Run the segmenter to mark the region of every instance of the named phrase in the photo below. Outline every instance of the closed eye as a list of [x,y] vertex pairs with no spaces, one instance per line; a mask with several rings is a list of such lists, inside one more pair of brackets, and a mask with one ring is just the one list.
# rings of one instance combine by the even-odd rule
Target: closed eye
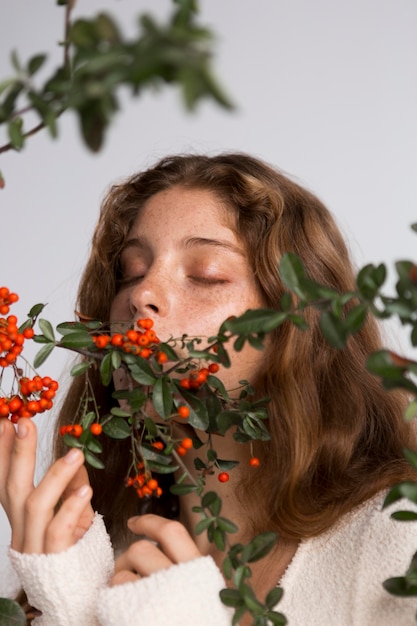
[[144,277],[144,275],[139,275],[135,276],[130,276],[122,277],[118,280],[118,284],[120,288],[127,287],[131,285],[135,284],[141,281]]
[[199,276],[189,276],[190,279],[194,282],[196,282],[205,285],[215,285],[226,284],[228,281],[225,279],[217,278],[213,277]]

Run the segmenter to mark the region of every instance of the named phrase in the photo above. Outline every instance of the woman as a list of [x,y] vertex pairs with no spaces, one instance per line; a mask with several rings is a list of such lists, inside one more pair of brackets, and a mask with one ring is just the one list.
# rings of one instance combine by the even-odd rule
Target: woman
[[[221,377],[227,388],[235,388],[241,379],[250,379],[256,398],[269,397],[268,414],[269,441],[257,444],[258,468],[248,467],[249,447],[238,443],[230,436],[213,436],[218,458],[233,458],[241,462],[220,490],[223,516],[234,521],[239,529],[233,540],[244,543],[261,531],[276,531],[280,538],[272,551],[252,567],[253,589],[260,599],[279,582],[285,594],[277,609],[283,612],[291,625],[414,624],[415,603],[391,596],[381,587],[384,579],[405,573],[415,548],[413,526],[393,521],[381,507],[387,488],[413,475],[403,458],[403,447],[415,445],[410,426],[403,421],[404,399],[399,393],[386,393],[365,368],[366,355],[380,347],[379,332],[370,318],[342,352],[329,347],[319,331],[317,311],[307,309],[308,332],[301,332],[287,321],[269,336],[263,352],[250,347],[231,355],[232,365]],[[279,308],[284,289],[277,268],[285,251],[300,255],[312,279],[342,292],[354,289],[354,274],[344,241],[327,209],[310,193],[263,162],[242,154],[227,154],[214,157],[190,155],[166,158],[152,168],[111,188],[104,202],[79,292],[78,308],[85,316],[103,320],[135,322],[140,317],[153,319],[156,333],[163,340],[184,334],[206,337],[215,334],[223,319],[259,307]],[[74,448],[64,455],[61,437],[57,436],[56,460],[36,490],[32,485],[36,438],[34,424],[20,420],[16,436],[12,425],[4,420],[0,445],[0,498],[12,524],[11,558],[31,604],[43,613],[34,623],[45,626],[132,624],[192,624],[220,626],[232,623],[232,612],[220,602],[218,593],[225,585],[219,570],[224,556],[203,534],[195,535],[195,495],[181,496],[177,512],[170,501],[162,503],[162,510],[140,516],[135,494],[123,486],[130,443],[107,440],[103,454],[107,470],[84,470],[82,454]],[[66,396],[57,427],[73,422],[85,381],[78,376]],[[103,414],[111,407],[111,389],[101,387],[97,374],[95,396]],[[127,386],[124,373],[114,375],[115,389]],[[207,489],[219,490],[216,474],[207,476]],[[109,537],[118,556],[114,569]],[[183,460],[193,470],[193,451]],[[240,624],[253,623],[246,612]],[[53,512],[62,495],[63,505]]]

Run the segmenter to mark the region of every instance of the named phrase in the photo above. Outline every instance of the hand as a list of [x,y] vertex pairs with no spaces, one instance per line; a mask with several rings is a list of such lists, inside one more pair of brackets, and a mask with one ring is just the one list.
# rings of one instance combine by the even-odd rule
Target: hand
[[[92,493],[84,463],[83,451],[74,448],[51,466],[35,489],[33,482],[36,458],[37,430],[32,420],[25,418],[18,420],[17,431],[9,420],[0,418],[0,501],[7,514],[12,530],[11,547],[17,551],[28,553],[53,553],[63,551],[75,543],[90,527],[94,514],[90,504]],[[55,508],[62,497],[63,503],[55,514]]]
[[115,569],[115,574],[110,582],[112,586],[134,581],[177,563],[186,562],[202,556],[195,543],[183,525],[179,522],[167,519],[157,515],[147,514],[137,517],[131,518],[128,522],[129,529],[136,534],[146,537],[134,543],[116,560]]

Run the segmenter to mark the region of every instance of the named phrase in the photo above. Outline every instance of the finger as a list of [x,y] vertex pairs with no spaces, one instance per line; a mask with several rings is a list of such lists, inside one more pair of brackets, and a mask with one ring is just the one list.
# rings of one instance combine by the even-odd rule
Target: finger
[[9,473],[12,450],[16,434],[14,425],[6,418],[0,418],[0,502],[7,512],[8,498],[6,492],[6,484]]
[[[90,484],[87,470],[84,463],[78,470],[63,493],[62,497],[65,502],[70,496],[75,495],[80,496],[81,491],[85,486],[90,487]],[[78,540],[90,527],[94,517],[94,512],[91,504],[86,507],[79,519],[76,534]],[[89,502],[91,499],[90,495]]]
[[25,524],[25,504],[33,489],[33,478],[35,470],[36,458],[37,432],[36,425],[30,420],[25,418],[18,421],[16,435],[12,432],[15,427],[10,423],[4,425],[4,435],[6,439],[5,447],[9,452],[2,468],[3,476],[5,481],[4,490],[2,497],[5,502],[12,531],[12,547],[20,551],[22,546]]
[[134,582],[141,578],[139,577],[141,576],[136,575],[129,571],[123,571],[116,573],[111,579],[109,585],[111,586],[115,586],[123,584],[130,582]]
[[[16,434],[11,451],[8,475],[6,481],[6,490],[13,513],[13,509],[19,509],[33,489],[33,480],[36,462],[37,431],[36,426],[32,421],[26,418],[21,418],[17,424]],[[10,427],[8,435],[10,436]]]
[[115,573],[123,571],[128,571],[143,576],[147,576],[162,569],[165,569],[173,565],[173,562],[151,541],[144,539],[131,544],[127,550],[115,561]]
[[151,514],[148,514],[132,518],[128,521],[128,525],[131,531],[139,535],[143,535],[148,538],[159,544],[163,552],[172,562],[177,563],[186,562],[193,559],[198,558],[201,554],[192,538],[184,526],[179,522],[174,520],[170,520],[160,516]]
[[47,527],[54,517],[54,509],[68,485],[84,461],[84,456],[81,450],[72,448],[64,457],[56,461],[49,469],[37,487],[32,492],[27,499],[25,506],[25,527],[24,552],[31,553],[43,553],[45,550],[45,535]]
[[[87,528],[81,529],[80,522],[85,516],[86,511],[92,510],[89,504],[93,492],[89,485],[84,484],[69,497],[65,501],[49,525],[45,534],[45,542],[44,549],[45,553],[57,553],[65,550],[70,547],[83,535]],[[90,523],[88,527],[91,525],[92,517],[91,515]]]

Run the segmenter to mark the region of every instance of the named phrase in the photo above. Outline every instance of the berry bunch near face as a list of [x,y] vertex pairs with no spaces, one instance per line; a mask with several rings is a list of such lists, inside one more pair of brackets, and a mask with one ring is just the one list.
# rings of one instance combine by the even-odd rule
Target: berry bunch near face
[[8,287],[0,287],[0,330],[0,386],[3,382],[5,368],[11,368],[13,376],[10,392],[6,395],[0,394],[0,417],[7,418],[16,423],[19,418],[31,418],[52,408],[54,398],[59,384],[48,376],[43,377],[36,375],[31,378],[24,374],[21,368],[17,367],[17,361],[22,352],[25,340],[34,338],[34,331],[29,319],[29,324],[19,328],[17,317],[13,315],[4,316],[8,314],[11,305],[18,301],[18,295],[9,291]]
[[[100,349],[113,348],[120,348],[123,352],[147,359],[155,352],[155,348],[160,341],[156,334],[152,329],[153,321],[147,318],[137,320],[138,329],[129,329],[125,334],[119,333],[94,335],[93,340],[96,347]],[[163,352],[156,353],[157,362],[163,362],[165,356]]]

